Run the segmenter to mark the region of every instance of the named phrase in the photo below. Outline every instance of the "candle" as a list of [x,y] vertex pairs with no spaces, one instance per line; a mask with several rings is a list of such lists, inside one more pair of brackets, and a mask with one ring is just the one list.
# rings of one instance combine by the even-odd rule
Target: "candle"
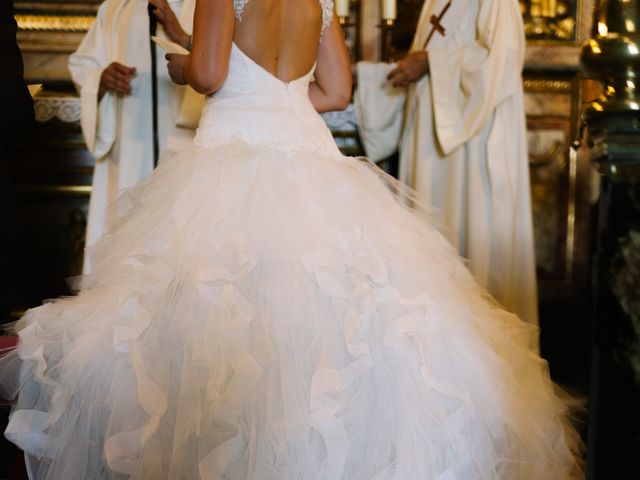
[[397,18],[396,0],[382,0],[382,16],[381,14],[383,20],[393,20]]
[[349,7],[349,0],[335,0],[335,10],[338,17],[349,17],[350,8]]

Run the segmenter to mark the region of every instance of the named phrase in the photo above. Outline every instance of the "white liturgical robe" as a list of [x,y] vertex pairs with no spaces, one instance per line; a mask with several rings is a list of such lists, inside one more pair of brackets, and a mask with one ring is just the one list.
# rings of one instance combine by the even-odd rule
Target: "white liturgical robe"
[[[69,59],[69,70],[81,96],[81,126],[87,147],[95,158],[95,162],[85,244],[90,247],[102,234],[113,219],[107,218],[109,205],[113,203],[122,190],[135,185],[147,176],[153,170],[153,145],[151,63],[149,25],[146,0],[106,0],[100,6],[95,23],[88,32],[77,50]],[[194,133],[192,129],[179,127],[177,123],[186,89],[173,84],[168,74],[163,50],[157,47],[159,150],[178,150],[191,143]],[[103,69],[115,61],[138,70],[131,82],[131,94],[124,96],[109,91],[98,100],[99,83]],[[173,1],[168,2],[186,32],[191,32],[195,0]],[[90,270],[88,257],[85,253],[84,273]],[[159,24],[158,37],[167,38]]]
[[[521,72],[523,67],[525,42],[520,11],[517,0],[454,0],[442,21],[445,35],[436,32],[428,46],[430,73],[409,88],[405,110],[405,125],[400,144],[400,178],[416,190],[421,201],[440,212],[445,234],[469,262],[472,273],[506,308],[530,323],[537,323],[537,296],[525,118]],[[423,7],[411,50],[422,49],[431,26],[430,15],[440,13],[447,0],[427,0]]]

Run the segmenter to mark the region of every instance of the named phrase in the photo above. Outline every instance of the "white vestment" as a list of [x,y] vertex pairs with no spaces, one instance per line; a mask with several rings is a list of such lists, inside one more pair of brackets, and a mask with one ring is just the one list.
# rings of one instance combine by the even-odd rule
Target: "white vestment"
[[[506,308],[530,323],[537,323],[537,296],[525,118],[521,73],[523,65],[525,42],[520,11],[517,0],[454,0],[442,22],[447,35],[435,34],[428,46],[430,73],[409,88],[406,105],[404,130],[400,146],[400,178],[416,190],[421,200],[441,212],[445,234],[463,256],[469,259],[472,273]],[[412,49],[421,50],[431,26],[431,15],[440,13],[447,0],[427,0],[423,7]]]
[[[106,0],[99,8],[96,20],[77,50],[69,59],[69,70],[81,96],[81,125],[87,147],[96,159],[88,217],[86,245],[90,246],[104,233],[107,226],[113,219],[108,218],[108,207],[124,189],[136,185],[153,170],[153,143],[151,65],[149,26],[146,0]],[[158,135],[160,152],[166,149],[179,150],[190,144],[195,133],[192,129],[178,127],[176,123],[186,89],[172,83],[167,71],[164,51],[157,47],[158,105]],[[138,70],[131,82],[131,94],[126,96],[108,92],[98,101],[99,82],[103,69],[115,61]],[[192,32],[194,0],[168,1],[185,31]],[[88,257],[85,253],[84,272],[88,272],[90,268]],[[158,25],[158,36],[166,38],[160,24]]]

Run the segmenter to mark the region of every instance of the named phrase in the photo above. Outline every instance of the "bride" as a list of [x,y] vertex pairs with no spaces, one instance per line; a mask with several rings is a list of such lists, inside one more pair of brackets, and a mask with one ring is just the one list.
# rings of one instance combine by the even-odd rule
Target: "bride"
[[147,182],[124,193],[115,207],[121,217],[92,249],[92,275],[82,278],[80,294],[31,309],[18,324],[20,346],[0,360],[0,384],[18,398],[5,435],[26,451],[32,479],[305,479],[559,479],[581,474],[573,455],[579,442],[549,379],[546,363],[534,353],[535,330],[499,307],[475,282],[450,245],[411,208],[400,187],[364,161],[342,156],[317,112],[345,107],[352,84],[346,50],[329,0],[197,0],[192,54],[168,57],[172,79],[210,94],[193,147],[164,161]]

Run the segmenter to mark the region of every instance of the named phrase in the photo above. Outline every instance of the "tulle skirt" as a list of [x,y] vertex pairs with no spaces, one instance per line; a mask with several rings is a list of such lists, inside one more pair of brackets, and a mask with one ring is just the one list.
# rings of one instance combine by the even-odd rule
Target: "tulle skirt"
[[501,309],[475,282],[447,240],[402,199],[401,188],[363,160],[232,142],[223,147],[194,148],[167,158],[145,183],[124,193],[115,206],[119,219],[92,249],[92,275],[82,278],[79,295],[51,301],[28,312],[19,323],[20,347],[0,360],[0,383],[6,395],[18,395],[6,435],[27,452],[34,479],[351,479],[561,479],[576,473],[574,453],[579,443],[549,378],[547,364],[536,355],[537,330]]

